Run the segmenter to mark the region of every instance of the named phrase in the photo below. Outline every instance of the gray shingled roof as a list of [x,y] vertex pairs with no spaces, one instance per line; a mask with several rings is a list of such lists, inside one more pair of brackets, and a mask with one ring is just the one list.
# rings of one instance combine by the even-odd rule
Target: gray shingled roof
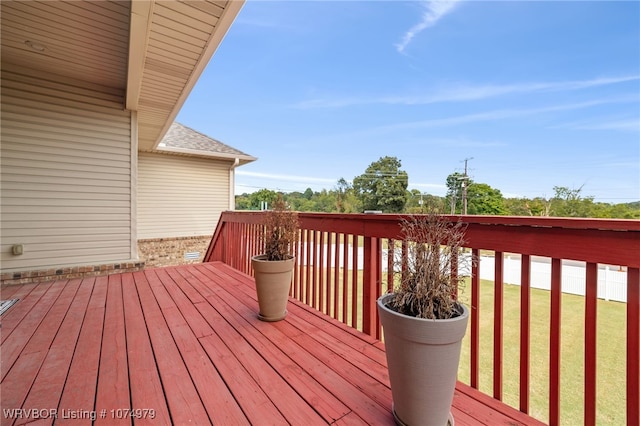
[[183,152],[188,151],[192,154],[197,155],[198,153],[210,157],[215,157],[217,153],[222,157],[228,158],[233,157],[238,157],[247,161],[254,161],[255,158],[245,153],[179,123],[174,122],[158,146],[158,151],[173,151],[172,148]]

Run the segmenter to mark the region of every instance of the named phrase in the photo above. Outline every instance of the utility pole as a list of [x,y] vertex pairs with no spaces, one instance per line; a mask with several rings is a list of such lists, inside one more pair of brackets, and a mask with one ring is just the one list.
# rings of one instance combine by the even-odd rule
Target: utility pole
[[469,157],[471,158],[465,158],[464,163],[465,163],[464,170],[464,175],[462,181],[463,195],[462,193],[463,203],[463,215],[467,215],[467,197],[468,175],[467,173],[468,169],[468,161],[473,159],[473,157]]

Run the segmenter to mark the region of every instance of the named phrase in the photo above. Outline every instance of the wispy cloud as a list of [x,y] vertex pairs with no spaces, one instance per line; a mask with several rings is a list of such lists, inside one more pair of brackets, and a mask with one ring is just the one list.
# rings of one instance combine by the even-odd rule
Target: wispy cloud
[[637,118],[632,118],[630,119],[613,120],[598,122],[591,122],[587,123],[583,122],[579,123],[573,123],[562,127],[581,130],[610,130],[628,132],[640,132],[640,120]]
[[403,53],[406,48],[416,35],[428,28],[433,26],[447,14],[453,11],[459,3],[459,0],[448,0],[446,1],[426,1],[421,4],[424,10],[421,16],[421,21],[409,29],[402,38],[401,42],[395,45],[396,48],[399,53]]
[[[423,120],[399,122],[371,127],[329,136],[323,136],[324,139],[331,138],[340,138],[345,140],[373,136],[378,136],[389,133],[394,134],[401,131],[410,130],[458,126],[471,123],[501,121],[508,119],[565,111],[569,111],[589,108],[601,105],[621,103],[637,103],[637,98],[633,96],[620,97],[554,105],[531,108],[518,108],[500,109],[468,114]],[[484,142],[482,146],[477,142],[462,139],[454,142],[460,144],[468,143],[472,147],[489,147],[489,142],[493,148],[500,145],[500,141]]]
[[516,94],[571,91],[579,90],[640,80],[640,75],[629,75],[627,76],[592,78],[594,79],[553,82],[537,82],[500,85],[479,85],[459,84],[432,90],[427,93],[395,96],[365,96],[359,97],[355,96],[313,99],[298,103],[293,107],[302,109],[321,108],[338,108],[351,106],[383,104],[390,105],[423,105],[437,103],[474,101]]
[[475,122],[502,120],[510,118],[548,113],[553,112],[574,110],[588,108],[600,105],[624,102],[636,102],[636,100],[627,97],[621,98],[613,98],[549,106],[534,108],[512,109],[506,109],[496,110],[479,113],[438,119],[434,119],[400,123],[379,127],[375,130],[395,130],[413,128],[423,128],[449,126]]
[[282,174],[265,173],[259,172],[254,172],[242,170],[236,170],[236,175],[256,178],[274,180],[291,182],[302,183],[300,182],[311,183],[336,183],[338,179],[328,178],[321,178],[309,176],[305,176]]
[[448,147],[469,148],[491,148],[504,147],[508,145],[506,142],[496,141],[487,141],[475,140],[464,137],[458,137],[456,138],[444,138],[430,139],[430,144],[436,144]]

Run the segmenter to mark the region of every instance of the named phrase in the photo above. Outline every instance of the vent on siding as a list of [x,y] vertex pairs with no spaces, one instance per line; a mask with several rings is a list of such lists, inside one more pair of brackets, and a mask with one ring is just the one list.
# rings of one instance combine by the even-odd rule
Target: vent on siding
[[200,252],[186,252],[184,255],[185,260],[195,260],[199,258],[200,256]]

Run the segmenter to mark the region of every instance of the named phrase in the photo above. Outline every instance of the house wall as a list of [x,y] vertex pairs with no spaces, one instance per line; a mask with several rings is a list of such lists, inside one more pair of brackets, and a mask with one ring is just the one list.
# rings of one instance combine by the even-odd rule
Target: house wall
[[[81,85],[75,81],[64,81],[49,75],[26,74],[3,64],[2,75],[1,158],[1,267],[3,273],[28,270],[47,270],[75,265],[94,265],[126,263],[137,259],[135,243],[135,204],[134,187],[136,147],[132,113],[123,109],[123,92],[98,86]],[[23,255],[12,254],[12,245],[23,245]]]
[[187,237],[211,237],[214,231],[222,211],[229,209],[229,186],[231,161],[226,161],[195,157],[150,153],[140,153],[138,160],[138,239],[142,240]]

